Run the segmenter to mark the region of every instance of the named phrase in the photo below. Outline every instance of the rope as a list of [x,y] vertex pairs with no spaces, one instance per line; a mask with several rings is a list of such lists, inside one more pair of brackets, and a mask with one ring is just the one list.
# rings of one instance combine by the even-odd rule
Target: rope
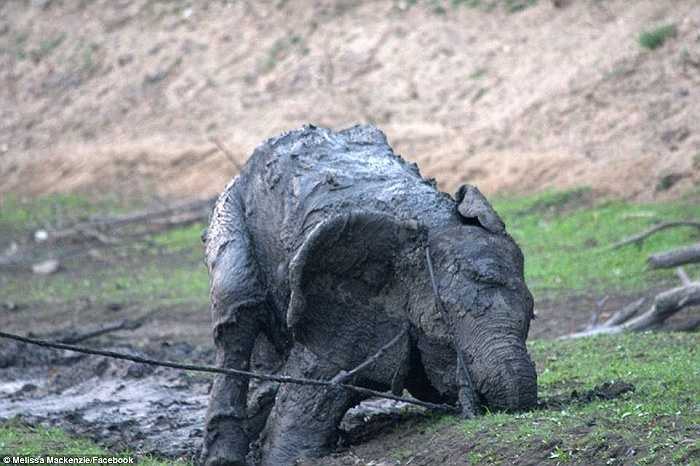
[[429,246],[425,246],[426,260],[429,273],[436,306],[442,315],[445,322],[457,355],[457,361],[458,365],[457,374],[457,382],[460,387],[460,401],[463,405],[460,412],[463,417],[466,416],[472,417],[476,414],[477,404],[474,395],[474,389],[472,385],[472,376],[465,362],[455,334],[455,327],[449,314],[440,296],[438,286],[435,277],[431,258]]
[[457,414],[461,412],[457,407],[446,404],[437,404],[394,395],[358,386],[330,381],[268,374],[235,369],[204,365],[188,364],[158,360],[111,351],[94,349],[75,345],[53,342],[4,332],[0,332],[0,337],[38,346],[66,350],[81,353],[131,361],[138,363],[181,370],[222,374],[232,376],[245,377],[281,383],[341,388],[348,390],[375,397],[393,400],[420,406],[429,410]]

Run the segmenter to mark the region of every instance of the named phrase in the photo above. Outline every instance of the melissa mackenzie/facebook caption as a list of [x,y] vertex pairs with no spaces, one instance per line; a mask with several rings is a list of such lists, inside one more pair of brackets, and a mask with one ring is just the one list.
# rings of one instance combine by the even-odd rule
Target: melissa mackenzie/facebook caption
[[4,453],[0,455],[0,464],[5,465],[38,465],[42,464],[55,465],[124,465],[137,464],[136,457],[128,455],[65,455],[32,455],[6,454]]

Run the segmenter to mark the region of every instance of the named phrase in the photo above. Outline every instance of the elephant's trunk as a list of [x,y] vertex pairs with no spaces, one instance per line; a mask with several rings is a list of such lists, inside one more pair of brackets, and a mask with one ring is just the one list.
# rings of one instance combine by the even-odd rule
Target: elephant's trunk
[[525,344],[513,335],[494,334],[476,342],[477,349],[470,345],[464,350],[465,359],[471,362],[469,368],[474,388],[481,400],[491,409],[516,410],[526,409],[534,406],[537,402],[537,377],[535,368],[525,348]]

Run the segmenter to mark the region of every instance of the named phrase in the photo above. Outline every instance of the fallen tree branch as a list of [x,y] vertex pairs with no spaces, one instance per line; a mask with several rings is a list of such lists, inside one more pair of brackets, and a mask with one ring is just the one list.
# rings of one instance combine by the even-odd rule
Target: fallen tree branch
[[610,246],[610,249],[617,249],[632,243],[640,244],[647,238],[654,234],[666,229],[680,227],[691,227],[700,229],[700,221],[669,221],[660,223],[649,229],[637,234],[624,239]]
[[681,282],[684,286],[689,286],[692,282],[691,280],[685,271],[682,267],[677,267],[676,269],[676,273],[679,278]]
[[603,327],[612,327],[623,323],[627,321],[636,315],[646,301],[646,298],[642,298],[630,304],[629,304],[622,309],[613,314],[608,320],[601,325]]
[[206,220],[217,198],[216,196],[208,199],[175,204],[161,209],[145,210],[130,214],[118,216],[96,219],[80,223],[68,228],[47,232],[45,241],[55,241],[68,239],[72,237],[89,236],[95,236],[95,232],[100,232],[106,230],[112,230],[130,225],[138,224],[167,226],[177,224],[171,218],[187,214],[187,221],[190,222]]
[[231,376],[252,378],[282,383],[286,383],[324,387],[331,387],[342,388],[371,396],[399,401],[420,406],[433,411],[444,412],[458,414],[462,411],[456,406],[444,404],[437,404],[399,396],[362,387],[325,380],[320,380],[260,373],[242,370],[204,365],[186,364],[158,360],[105,350],[100,350],[68,344],[47,341],[4,332],[0,332],[0,337],[44,347],[60,349],[82,353],[132,361],[138,363],[171,368],[181,370],[222,374]]
[[600,326],[580,332],[560,337],[560,339],[570,339],[605,334],[615,334],[628,331],[635,332],[650,330],[659,326],[670,317],[685,307],[700,305],[700,282],[691,282],[693,283],[668,290],[658,294],[649,310],[635,317],[636,311],[641,305],[636,303],[630,307],[634,312],[630,310],[621,314],[625,317],[613,316],[617,323],[610,325],[604,324]]
[[610,297],[606,295],[605,297],[598,301],[596,301],[596,309],[593,313],[587,329],[591,329],[597,326],[602,312],[605,304]]
[[686,247],[663,252],[650,255],[648,259],[649,267],[653,269],[662,268],[669,268],[692,263],[700,263],[700,243]]
[[[135,213],[112,217],[98,218],[79,223],[64,229],[49,231],[38,230],[35,234],[36,241],[41,244],[51,244],[55,242],[78,239],[83,240],[87,239],[106,247],[113,247],[124,243],[125,239],[135,239],[168,229],[187,226],[200,222],[206,222],[217,197],[212,197],[207,199],[180,203],[157,209],[139,211]],[[36,261],[36,245],[27,245],[20,247],[16,245],[0,256],[0,267],[21,268],[30,265]],[[79,255],[90,250],[81,242],[80,247],[65,254],[59,254],[56,259]],[[116,230],[125,227],[133,227],[128,230],[117,233]]]
[[93,329],[81,332],[74,331],[68,332],[60,332],[50,336],[60,343],[73,344],[77,343],[100,336],[117,331],[126,330],[135,330],[142,326],[144,319],[131,320],[125,319],[120,321],[108,323]]

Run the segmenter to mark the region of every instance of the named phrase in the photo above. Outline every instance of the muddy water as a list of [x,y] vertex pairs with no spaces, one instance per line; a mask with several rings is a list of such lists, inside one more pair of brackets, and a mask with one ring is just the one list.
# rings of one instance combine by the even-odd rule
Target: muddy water
[[[172,458],[183,457],[190,458],[197,454],[201,441],[202,432],[201,427],[207,404],[210,381],[208,377],[194,377],[186,373],[165,368],[153,368],[140,364],[97,357],[75,357],[67,353],[30,348],[18,364],[0,369],[0,418],[8,419],[17,416],[28,422],[61,427],[71,433],[86,436],[108,447],[118,449],[127,447],[139,452]],[[26,354],[37,356],[27,358]],[[32,359],[40,364],[32,364]],[[132,353],[138,352],[127,348]]]
[[[4,367],[0,367],[0,420],[18,417],[27,423],[59,427],[70,433],[86,437],[113,450],[129,449],[138,453],[170,458],[194,458],[199,454],[205,412],[212,378],[208,375],[193,374],[166,368],[155,368],[131,362],[91,356],[77,356],[73,353],[0,343],[0,351],[4,356]],[[389,400],[369,400],[348,412],[341,426],[341,444],[354,444],[370,438],[380,431],[406,418],[425,415],[421,408]],[[211,354],[198,351],[188,345],[180,344],[172,347],[147,350],[149,356],[172,360],[211,362]],[[118,347],[111,350],[146,355],[130,347]]]

